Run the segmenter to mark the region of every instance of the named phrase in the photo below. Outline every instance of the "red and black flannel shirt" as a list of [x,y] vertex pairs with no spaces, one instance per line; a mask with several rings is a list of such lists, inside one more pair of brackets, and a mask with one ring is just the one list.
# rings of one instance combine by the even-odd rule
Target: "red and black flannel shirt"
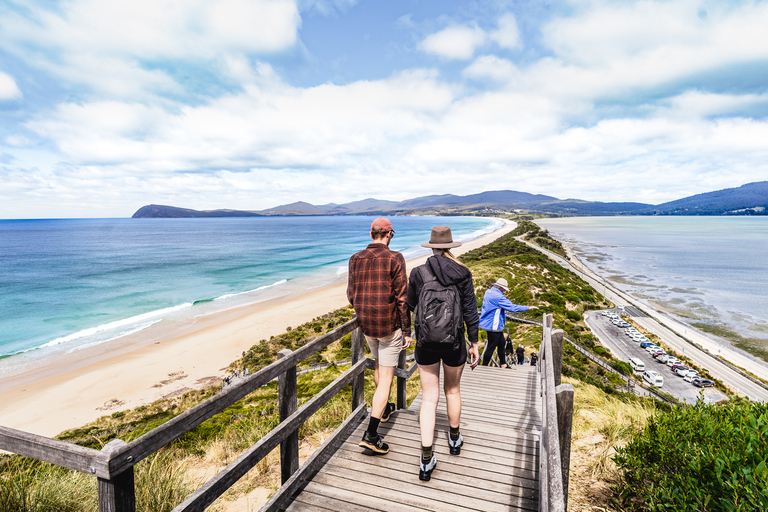
[[410,316],[406,305],[407,281],[404,257],[398,252],[390,250],[384,243],[370,243],[367,248],[353,255],[349,261],[349,273],[347,293],[349,301],[353,306],[361,325],[363,333],[371,337],[383,337],[391,334],[400,328],[404,335],[410,335],[411,329]]

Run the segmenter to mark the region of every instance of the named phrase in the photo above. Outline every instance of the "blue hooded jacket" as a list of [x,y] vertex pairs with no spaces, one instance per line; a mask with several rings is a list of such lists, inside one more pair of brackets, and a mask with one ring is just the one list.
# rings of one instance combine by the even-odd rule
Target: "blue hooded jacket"
[[479,327],[487,331],[501,331],[504,329],[506,318],[504,311],[514,312],[524,312],[529,310],[529,306],[522,306],[514,304],[504,296],[502,291],[495,286],[493,286],[485,292],[483,301]]

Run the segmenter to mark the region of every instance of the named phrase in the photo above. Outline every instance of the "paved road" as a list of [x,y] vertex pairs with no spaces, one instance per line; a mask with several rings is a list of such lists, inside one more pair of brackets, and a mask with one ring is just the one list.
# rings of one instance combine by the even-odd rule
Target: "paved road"
[[[602,316],[599,311],[589,311],[586,316],[586,323],[604,346],[613,353],[615,357],[626,362],[632,357],[636,357],[645,363],[646,370],[653,370],[659,372],[664,379],[663,390],[680,400],[692,404],[697,402],[700,392],[707,402],[715,402],[727,397],[721,392],[713,388],[699,389],[672,372],[669,367],[654,358],[635,341],[625,334],[624,330],[613,325],[608,317]],[[631,313],[633,320],[637,320],[636,314],[643,314],[634,308],[627,307],[623,314]],[[642,380],[642,372],[636,374],[638,378]],[[616,309],[616,314],[623,313]]]
[[[631,298],[615,289],[603,280],[591,273],[588,269],[584,272],[580,266],[575,266],[560,256],[518,237],[518,240],[541,252],[560,264],[576,273],[586,281],[599,293],[615,304],[624,304],[629,305],[626,311],[640,327],[658,336],[664,345],[687,356],[699,366],[706,369],[715,377],[723,382],[737,393],[755,401],[768,402],[768,389],[731,368],[689,342],[655,319],[647,316],[634,306]],[[660,372],[667,382],[669,373]]]

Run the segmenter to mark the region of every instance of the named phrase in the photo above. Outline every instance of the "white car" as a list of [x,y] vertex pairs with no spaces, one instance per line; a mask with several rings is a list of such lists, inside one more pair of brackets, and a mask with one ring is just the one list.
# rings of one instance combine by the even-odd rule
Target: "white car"
[[659,347],[647,347],[646,350],[651,354],[659,353],[664,352],[663,348]]
[[678,364],[680,362],[679,359],[673,356],[669,356],[666,362],[666,365],[670,367],[674,365],[674,364]]
[[663,354],[661,355],[660,355],[656,358],[658,362],[665,363],[670,356],[667,354]]
[[638,335],[634,335],[633,338],[636,342],[640,342],[641,343],[645,341],[650,341],[645,336],[641,334],[636,334]]
[[696,370],[691,369],[683,376],[684,380],[688,382],[692,382],[694,378],[698,377],[700,373]]

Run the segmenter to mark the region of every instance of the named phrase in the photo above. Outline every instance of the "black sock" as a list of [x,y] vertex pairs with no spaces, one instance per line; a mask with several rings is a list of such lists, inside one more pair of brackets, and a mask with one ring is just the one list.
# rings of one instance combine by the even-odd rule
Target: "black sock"
[[379,434],[378,433],[377,431],[381,420],[372,416],[371,415],[367,431],[371,436],[375,436]]
[[433,453],[433,446],[431,445],[427,447],[426,447],[422,445],[422,460],[425,464],[431,460]]
[[450,431],[449,435],[450,435],[451,440],[456,440],[459,438],[460,432],[460,427],[449,427]]

